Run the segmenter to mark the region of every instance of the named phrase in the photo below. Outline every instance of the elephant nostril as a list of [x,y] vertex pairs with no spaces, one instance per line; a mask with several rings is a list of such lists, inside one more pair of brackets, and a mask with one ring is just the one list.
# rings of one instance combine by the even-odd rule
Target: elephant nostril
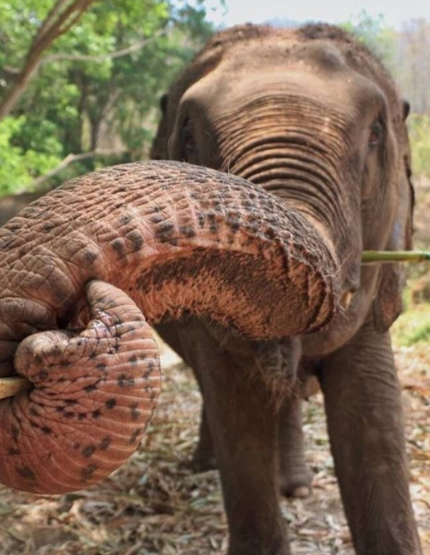
[[354,291],[352,290],[348,290],[343,294],[341,298],[340,303],[343,309],[346,310],[348,309],[350,305],[354,295]]

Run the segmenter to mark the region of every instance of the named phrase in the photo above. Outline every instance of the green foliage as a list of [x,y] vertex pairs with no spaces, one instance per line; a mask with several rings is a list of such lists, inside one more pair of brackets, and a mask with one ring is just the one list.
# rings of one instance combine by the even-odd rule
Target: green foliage
[[392,328],[392,335],[394,343],[399,346],[411,346],[419,342],[430,340],[430,316],[429,303],[409,306],[407,311],[402,314],[395,323]]
[[430,177],[430,117],[425,115],[412,114],[409,118],[408,122],[412,154],[412,167],[416,176],[427,175],[425,176]]
[[375,17],[370,16],[365,10],[361,10],[361,12],[351,21],[343,24],[342,27],[357,36],[359,40],[365,44],[387,67],[391,71],[395,71],[395,60],[394,56],[396,49],[397,34],[395,30],[389,27],[382,15]]
[[[96,150],[127,151],[114,157],[88,159],[68,168],[52,180],[54,184],[79,173],[92,170],[103,162],[108,164],[146,157],[158,115],[159,98],[177,74],[214,30],[206,21],[204,2],[197,0],[191,5],[184,1],[164,0],[104,0],[93,5],[72,28],[53,43],[17,105],[8,118],[0,123],[1,152],[0,157],[0,194],[28,186],[37,177],[51,170],[70,153],[92,152]],[[5,88],[13,86],[14,76],[23,63],[38,27],[55,4],[54,0],[3,0],[0,4],[0,102]],[[118,57],[108,55],[143,43],[142,47]]]
[[52,0],[2,0],[0,3],[0,67],[8,66],[13,67],[19,67],[23,59],[27,53],[31,44],[32,38],[36,28],[44,19],[54,3]]
[[45,173],[60,162],[60,157],[54,153],[61,153],[62,149],[60,144],[54,138],[47,135],[45,146],[47,150],[43,153],[34,148],[29,148],[25,150],[19,146],[14,146],[15,139],[20,136],[27,122],[25,116],[18,117],[8,117],[0,122],[0,193],[5,194],[25,189],[33,180],[35,176]]

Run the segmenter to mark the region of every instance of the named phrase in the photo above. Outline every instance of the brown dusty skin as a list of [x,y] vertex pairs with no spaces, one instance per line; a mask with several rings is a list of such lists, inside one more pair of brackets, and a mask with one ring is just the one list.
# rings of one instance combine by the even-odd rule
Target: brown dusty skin
[[[159,390],[158,359],[148,324],[188,314],[205,314],[221,324],[233,326],[249,337],[268,339],[320,329],[332,319],[338,304],[336,268],[327,239],[321,237],[302,216],[261,189],[233,176],[174,162],[155,162],[112,167],[74,180],[34,203],[0,230],[0,367],[5,375],[16,373],[29,377],[34,389],[0,402],[0,481],[15,488],[42,493],[73,491],[101,480],[126,460],[138,444],[153,411]],[[22,340],[40,330],[44,333]]]
[[[16,352],[14,362],[16,371],[30,380],[35,388],[27,394],[17,395],[2,407],[1,429],[10,429],[9,446],[1,445],[0,450],[19,457],[19,463],[1,466],[7,483],[19,488],[23,477],[32,491],[51,492],[70,491],[100,480],[127,459],[136,448],[155,407],[160,388],[158,352],[152,331],[134,302],[124,293],[111,285],[100,281],[91,281],[86,289],[92,318],[84,331],[78,333],[59,331],[43,332],[31,335],[21,342]],[[36,452],[38,461],[37,469],[33,469]],[[20,423],[30,434],[21,433]]]

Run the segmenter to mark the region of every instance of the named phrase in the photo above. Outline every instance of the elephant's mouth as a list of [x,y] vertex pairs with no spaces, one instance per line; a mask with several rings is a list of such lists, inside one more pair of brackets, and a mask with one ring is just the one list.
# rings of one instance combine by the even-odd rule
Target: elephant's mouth
[[[87,282],[91,317],[86,329],[76,335],[59,331],[47,332],[25,340],[17,351],[15,361],[18,372],[30,380],[34,388],[0,402],[0,452],[4,455],[0,475],[2,483],[35,492],[61,492],[79,489],[101,480],[126,460],[138,444],[150,418],[159,392],[158,358],[148,324],[183,314],[208,315],[213,321],[234,327],[246,337],[270,339],[314,331],[326,326],[338,311],[340,294],[338,264],[329,240],[295,209],[245,181],[219,172],[176,163],[152,163],[120,166],[86,176],[45,197],[21,214],[19,222],[12,220],[0,234],[4,256],[0,264],[0,271],[15,297],[0,297],[0,316],[15,308],[6,341],[20,341],[30,328],[51,329],[68,314],[81,296]],[[25,272],[32,272],[42,253],[46,264],[36,266],[43,286],[37,294]]]
[[343,293],[340,299],[340,305],[345,312],[350,306],[355,294],[356,290],[349,289]]

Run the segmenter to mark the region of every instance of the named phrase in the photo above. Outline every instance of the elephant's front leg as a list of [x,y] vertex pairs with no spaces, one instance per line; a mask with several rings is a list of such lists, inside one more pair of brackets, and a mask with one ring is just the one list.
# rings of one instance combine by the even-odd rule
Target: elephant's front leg
[[310,493],[313,476],[305,461],[304,454],[304,446],[302,420],[302,402],[301,398],[294,398],[284,402],[279,411],[279,464],[280,490],[282,494],[288,497],[301,498],[307,497]]
[[[304,456],[304,442],[302,424],[302,401],[299,397],[284,402],[278,412],[279,432],[279,481],[280,493],[286,497],[301,498],[309,496],[313,477],[312,471],[308,468]],[[201,472],[217,468],[215,457],[212,437],[207,420],[206,411],[203,405],[201,413],[201,419],[199,433],[199,441],[193,457],[193,466],[197,471]]]
[[203,393],[207,418],[213,440],[217,462],[219,467],[230,534],[229,555],[288,555],[290,551],[288,545],[285,526],[279,507],[279,490],[277,466],[277,419],[269,391],[266,387],[260,373],[245,363],[243,358],[234,358],[221,350],[209,341],[201,342],[193,362]]
[[321,384],[325,399],[329,435],[340,489],[355,548],[358,555],[417,555],[421,554],[408,488],[408,469],[406,459],[401,394],[393,358],[389,334],[378,334],[368,322],[350,343],[324,361],[321,372]]

